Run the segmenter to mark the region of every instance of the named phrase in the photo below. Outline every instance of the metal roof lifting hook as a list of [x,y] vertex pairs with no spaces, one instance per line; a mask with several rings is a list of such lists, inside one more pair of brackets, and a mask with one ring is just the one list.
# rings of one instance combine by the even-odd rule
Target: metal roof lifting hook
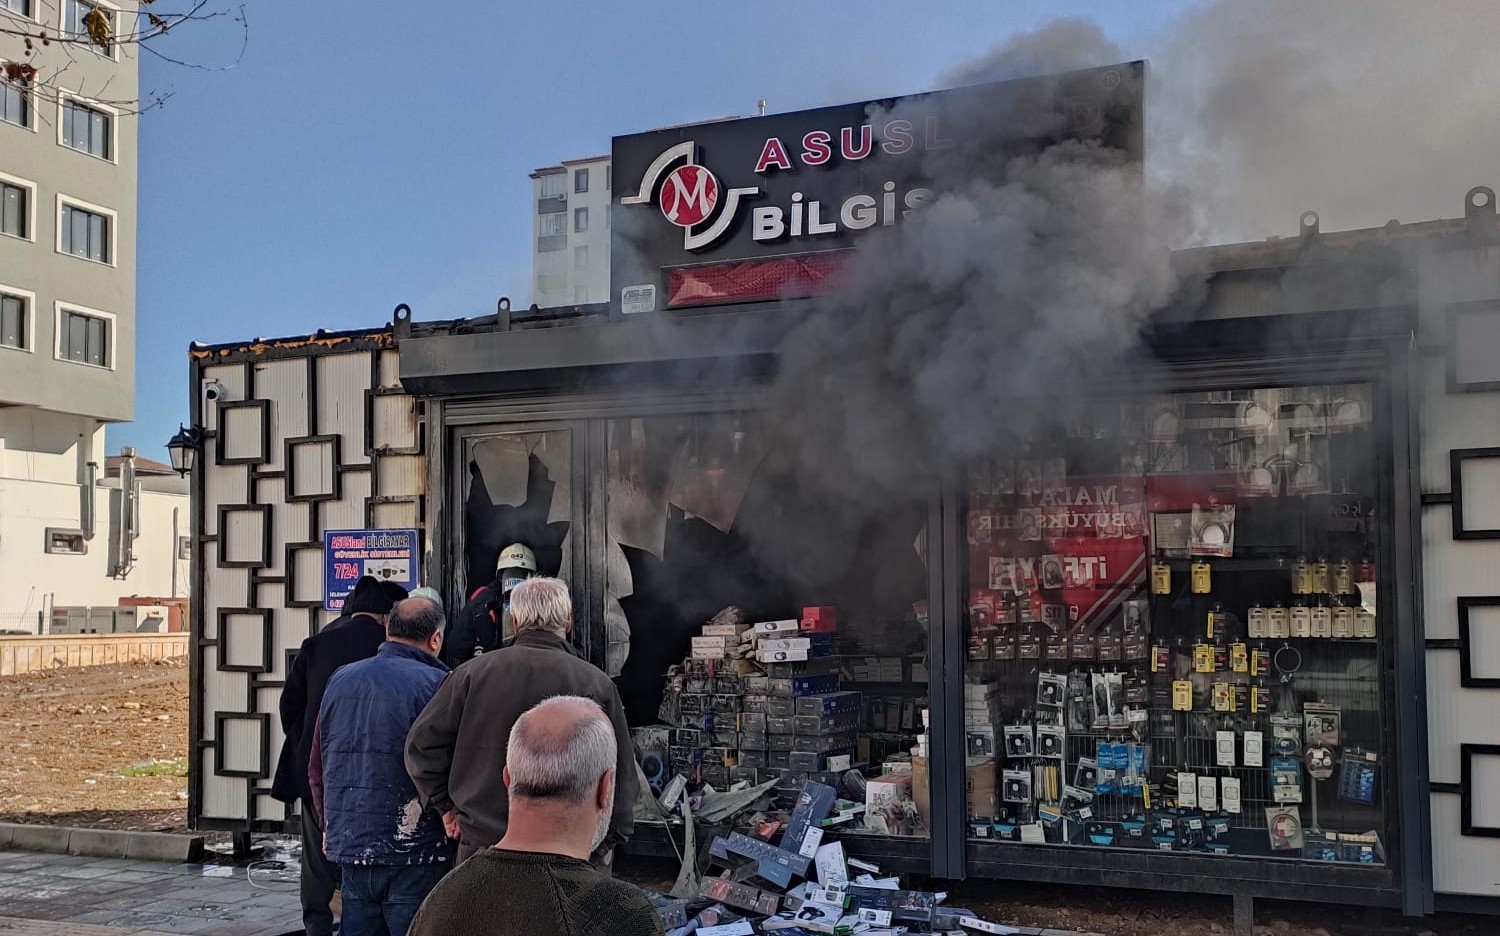
[[1493,188],[1486,186],[1477,186],[1470,189],[1465,196],[1465,217],[1468,222],[1468,234],[1488,245],[1493,243],[1500,232],[1500,221],[1497,217],[1496,193]]
[[1301,214],[1299,220],[1299,231],[1303,247],[1309,246],[1316,242],[1320,232],[1320,219],[1316,211],[1308,210]]

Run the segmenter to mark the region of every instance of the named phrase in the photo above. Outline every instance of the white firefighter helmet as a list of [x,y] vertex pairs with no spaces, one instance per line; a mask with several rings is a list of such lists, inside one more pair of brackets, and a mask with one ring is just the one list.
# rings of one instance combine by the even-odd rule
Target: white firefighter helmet
[[507,547],[501,552],[497,562],[497,577],[500,582],[502,592],[508,593],[519,582],[537,573],[537,565],[533,551],[523,544],[517,543]]

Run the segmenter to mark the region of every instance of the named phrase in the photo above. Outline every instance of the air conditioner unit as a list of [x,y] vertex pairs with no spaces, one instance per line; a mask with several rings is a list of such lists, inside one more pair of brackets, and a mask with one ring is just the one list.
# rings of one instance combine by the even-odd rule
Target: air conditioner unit
[[567,201],[567,195],[566,191],[560,193],[556,196],[559,201]]

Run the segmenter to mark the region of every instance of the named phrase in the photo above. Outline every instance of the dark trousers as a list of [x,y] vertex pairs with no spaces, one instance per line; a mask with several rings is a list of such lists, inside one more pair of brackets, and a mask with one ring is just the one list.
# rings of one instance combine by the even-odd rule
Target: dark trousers
[[304,799],[301,803],[301,840],[300,894],[306,936],[333,936],[334,918],[330,906],[335,892],[340,887],[340,867],[326,858],[323,852],[323,837],[312,801]]
[[341,865],[342,914],[340,920],[340,936],[407,936],[411,923],[423,901],[451,866],[445,862],[411,866]]

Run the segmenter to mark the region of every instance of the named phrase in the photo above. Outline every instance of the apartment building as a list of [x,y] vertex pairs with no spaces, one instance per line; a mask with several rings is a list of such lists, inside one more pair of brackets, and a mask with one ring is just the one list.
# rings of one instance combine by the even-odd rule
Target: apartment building
[[176,544],[162,545],[159,558],[133,560],[142,522],[176,506],[186,515],[185,486],[174,492],[171,478],[130,485],[106,472],[105,426],[134,417],[138,54],[129,40],[104,48],[85,40],[93,14],[101,15],[113,37],[133,37],[139,12],[133,0],[0,0],[0,26],[49,40],[27,40],[10,32],[0,33],[0,63],[31,64],[39,72],[34,82],[0,80],[0,629],[34,630],[43,605],[104,605],[130,594],[167,594]]
[[533,218],[533,303],[545,307],[604,302],[609,298],[609,230],[612,181],[610,156],[597,156],[537,169],[531,175],[535,207]]

